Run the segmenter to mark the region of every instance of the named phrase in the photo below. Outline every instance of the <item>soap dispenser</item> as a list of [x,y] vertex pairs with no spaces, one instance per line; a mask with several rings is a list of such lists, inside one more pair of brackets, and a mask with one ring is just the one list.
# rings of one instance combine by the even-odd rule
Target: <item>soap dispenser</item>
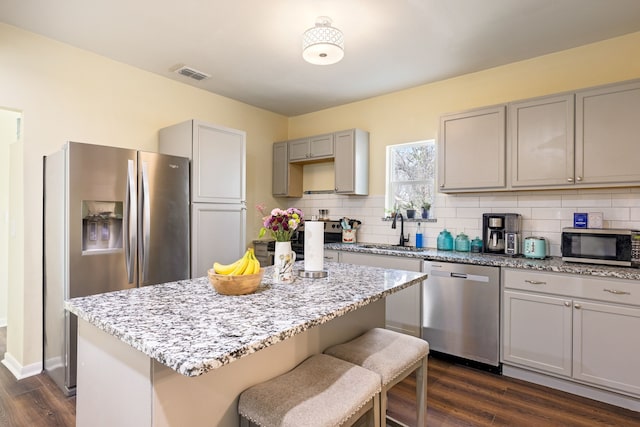
[[415,243],[416,248],[423,248],[423,236],[421,226],[422,225],[418,222],[416,231],[415,240],[416,245]]

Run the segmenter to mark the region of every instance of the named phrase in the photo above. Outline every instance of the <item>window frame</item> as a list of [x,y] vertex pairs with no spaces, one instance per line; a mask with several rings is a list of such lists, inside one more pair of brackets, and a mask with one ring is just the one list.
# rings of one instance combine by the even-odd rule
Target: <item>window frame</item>
[[[389,214],[393,212],[397,209],[406,209],[396,200],[394,190],[400,185],[431,185],[431,198],[427,201],[432,205],[435,197],[437,173],[436,169],[437,161],[437,145],[435,139],[428,139],[416,141],[389,145],[386,146],[386,164],[385,168],[386,172],[385,187],[385,213]],[[410,147],[408,146],[432,146],[432,155],[431,157],[433,176],[423,180],[399,180],[393,181],[394,174],[392,156],[397,149]],[[416,205],[414,209],[421,210],[421,205]],[[419,201],[413,200],[414,203],[419,203]],[[423,167],[428,168],[427,163]]]

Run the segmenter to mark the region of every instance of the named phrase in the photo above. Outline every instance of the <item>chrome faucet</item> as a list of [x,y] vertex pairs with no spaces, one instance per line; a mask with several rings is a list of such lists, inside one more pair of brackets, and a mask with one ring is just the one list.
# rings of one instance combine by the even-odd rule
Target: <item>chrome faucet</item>
[[399,215],[400,221],[400,231],[399,246],[403,246],[409,241],[409,237],[408,235],[405,239],[404,232],[404,223],[403,216],[400,212],[396,211],[395,215],[394,215],[391,227],[392,229],[396,229],[396,220]]

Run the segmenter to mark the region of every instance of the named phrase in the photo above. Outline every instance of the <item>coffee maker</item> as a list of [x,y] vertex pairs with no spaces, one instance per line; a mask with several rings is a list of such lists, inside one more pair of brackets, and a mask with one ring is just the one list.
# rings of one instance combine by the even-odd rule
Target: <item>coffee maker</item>
[[483,253],[504,254],[513,256],[521,254],[520,241],[521,215],[513,213],[487,213],[483,215]]

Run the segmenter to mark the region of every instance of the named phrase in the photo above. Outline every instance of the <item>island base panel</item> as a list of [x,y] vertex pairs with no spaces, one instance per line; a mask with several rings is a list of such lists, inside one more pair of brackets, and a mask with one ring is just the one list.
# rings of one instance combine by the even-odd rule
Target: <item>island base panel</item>
[[150,358],[141,352],[83,320],[78,321],[78,367],[76,405],[76,426],[109,427],[117,426],[126,427],[151,426],[152,406],[152,387]]
[[[385,300],[380,300],[318,326],[217,369],[196,377],[186,377],[150,358],[114,337],[82,321],[79,333],[79,349],[85,362],[79,372],[77,407],[77,426],[172,427],[188,425],[193,427],[204,426],[238,426],[237,401],[239,395],[243,390],[288,371],[311,355],[320,353],[329,346],[350,340],[374,327],[384,327],[385,311]],[[101,398],[106,394],[113,397],[107,399]]]

